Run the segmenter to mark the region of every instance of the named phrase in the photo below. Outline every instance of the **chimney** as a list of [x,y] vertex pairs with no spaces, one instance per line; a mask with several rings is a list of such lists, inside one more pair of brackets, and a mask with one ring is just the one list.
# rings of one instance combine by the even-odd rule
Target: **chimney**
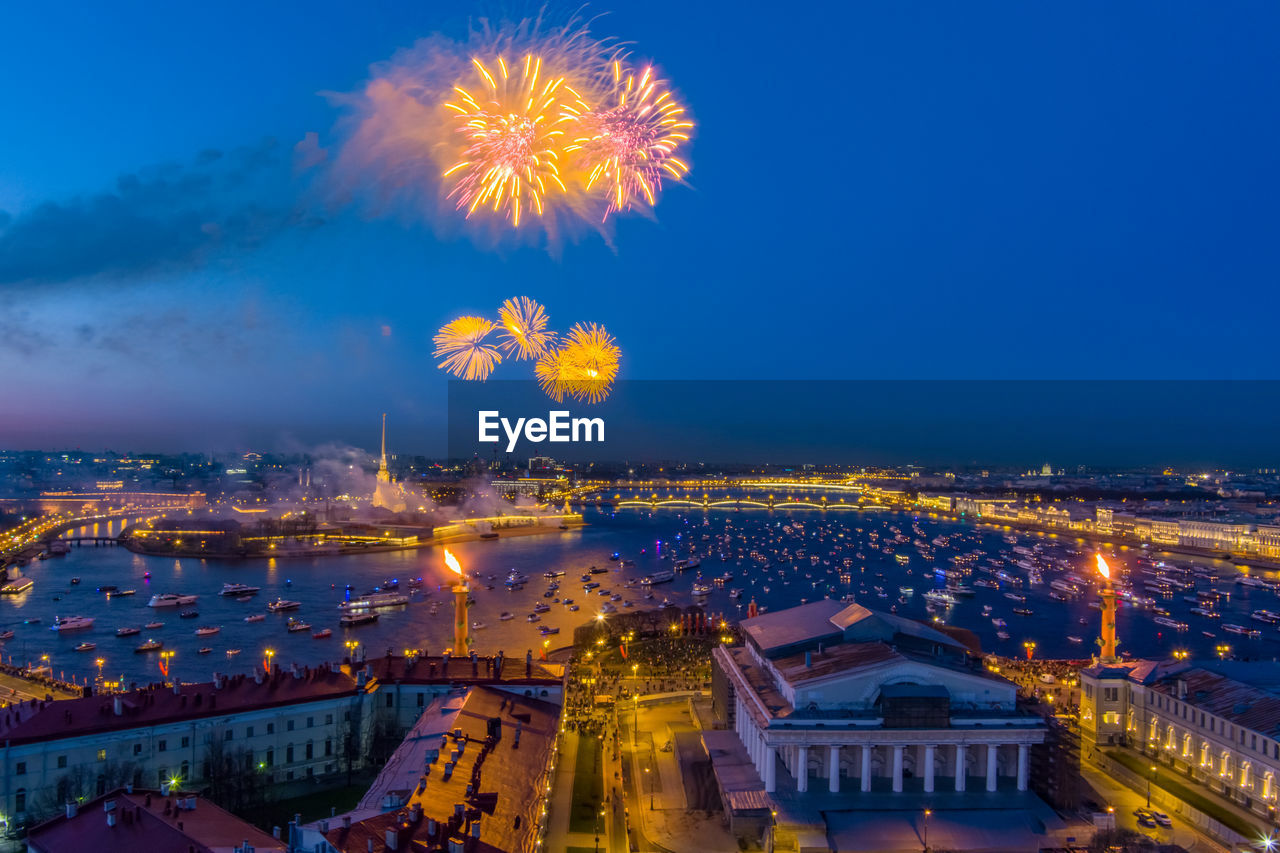
[[117,717],[123,715],[123,703],[121,697],[117,695],[114,698],[114,713]]
[[109,812],[106,816],[106,821],[108,828],[116,826],[116,816],[115,812]]
[[1177,696],[1179,700],[1185,701],[1187,693],[1187,684],[1185,679],[1177,679]]
[[448,846],[449,853],[464,853],[464,841],[460,839],[450,838]]
[[375,844],[374,839],[370,838],[371,839],[367,839],[367,853],[375,853]]
[[393,851],[398,850],[398,839],[399,833],[398,828],[393,827],[387,829],[385,832],[385,841],[387,849]]
[[350,830],[351,826],[351,817],[345,814],[342,820],[344,830]]
[[322,819],[319,824],[321,833],[323,834],[327,834],[329,830],[329,821],[326,819]]
[[480,838],[481,832],[481,828],[480,819],[478,818],[471,824],[471,837],[477,840]]
[[806,651],[804,658],[806,668],[812,668],[812,651]]
[[73,819],[77,816],[78,808],[77,803],[73,800],[67,800],[65,804],[65,813],[68,820]]

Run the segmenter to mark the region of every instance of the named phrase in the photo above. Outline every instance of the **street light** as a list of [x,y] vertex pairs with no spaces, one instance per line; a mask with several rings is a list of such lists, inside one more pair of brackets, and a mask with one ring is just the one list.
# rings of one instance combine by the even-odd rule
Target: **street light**
[[924,808],[924,835],[923,839],[924,843],[924,853],[929,853],[928,833],[929,821],[932,811],[930,808]]
[[1157,767],[1154,765],[1150,765],[1150,771],[1151,775],[1147,778],[1146,803],[1147,808],[1150,808],[1151,804],[1151,790],[1152,782],[1157,772]]
[[646,786],[650,788],[650,809],[654,811],[654,795],[653,786],[650,781],[650,768],[646,766],[644,769],[646,782]]

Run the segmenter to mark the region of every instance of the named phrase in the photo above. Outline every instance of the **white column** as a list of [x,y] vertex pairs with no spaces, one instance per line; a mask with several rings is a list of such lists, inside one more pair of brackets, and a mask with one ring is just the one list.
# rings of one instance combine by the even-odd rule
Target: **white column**
[[765,767],[764,778],[765,790],[768,794],[776,791],[776,751],[773,746],[765,745],[764,750],[764,759]]
[[1029,764],[1029,751],[1028,744],[1023,743],[1018,745],[1017,786],[1017,791],[1026,791],[1028,788]]
[[797,788],[797,792],[807,792],[808,788],[808,747],[804,745],[800,745],[796,751],[795,767]]
[[955,748],[955,790],[958,792],[964,792],[966,787],[966,769],[967,747],[963,744],[957,744]]
[[861,748],[861,767],[860,790],[865,793],[871,791],[871,745],[865,743]]
[[986,790],[989,792],[995,792],[997,788],[997,769],[998,747],[996,744],[987,744],[986,781]]
[[926,745],[924,759],[924,791],[927,793],[933,793],[935,784],[934,772],[935,752],[935,745]]
[[840,746],[836,745],[829,746],[828,767],[829,791],[832,793],[838,793],[840,789]]
[[893,766],[892,789],[894,793],[901,793],[903,789],[903,755],[904,747],[896,744],[893,748]]

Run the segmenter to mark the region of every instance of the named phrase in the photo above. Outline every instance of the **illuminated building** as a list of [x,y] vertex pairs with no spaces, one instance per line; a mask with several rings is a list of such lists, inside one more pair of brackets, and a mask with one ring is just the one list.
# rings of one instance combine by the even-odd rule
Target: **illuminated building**
[[387,466],[385,421],[386,417],[385,412],[382,417],[382,429],[381,452],[379,468],[376,476],[377,482],[372,501],[373,506],[389,510],[394,513],[404,512],[406,504],[402,487],[395,483],[392,479]]

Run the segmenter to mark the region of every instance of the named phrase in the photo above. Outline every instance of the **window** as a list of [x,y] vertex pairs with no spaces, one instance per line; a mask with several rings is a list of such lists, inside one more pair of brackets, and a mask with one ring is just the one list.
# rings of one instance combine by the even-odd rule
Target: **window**
[[186,748],[190,747],[190,736],[183,736],[181,739],[181,747]]
[[157,748],[158,752],[163,752],[167,750],[167,740],[162,739],[158,741]]
[[224,731],[224,741],[231,741],[233,737],[233,730],[229,728]]
[[314,757],[313,752],[313,743],[310,741],[308,741],[305,746],[305,757],[308,761]]
[[325,751],[324,753],[326,757],[332,756],[332,740],[326,737],[325,744]]
[[14,800],[15,808],[15,812],[21,813],[25,811],[26,801],[26,792],[25,788],[20,788],[16,791]]
[[390,708],[393,707],[394,695],[391,693],[386,693],[386,707]]
[[65,769],[68,764],[66,755],[62,755],[57,757],[57,767],[60,769]]
[[267,723],[267,734],[274,734],[275,730],[274,723]]
[[314,717],[307,717],[307,728],[314,728]]
[[26,775],[26,762],[17,762],[15,766],[15,775]]
[[98,749],[96,755],[97,761],[106,761],[106,749]]
[[330,714],[326,714],[325,719],[325,725],[331,725],[333,722],[333,716],[330,712]]
[[425,694],[420,692],[417,696],[417,706],[421,708],[425,706]]
[[286,727],[287,731],[294,731],[294,720],[287,720]]
[[292,744],[288,744],[286,751],[286,763],[293,763],[294,759],[294,747]]
[[252,738],[254,735],[254,726],[247,726],[246,731],[245,738]]
[[140,755],[142,751],[142,745],[139,743],[135,743],[133,747],[133,755]]
[[265,765],[268,767],[274,767],[274,749],[267,749],[265,756]]
[[1105,695],[1104,697],[1106,701],[1113,702],[1118,701],[1119,687],[1109,687],[1104,690]]

